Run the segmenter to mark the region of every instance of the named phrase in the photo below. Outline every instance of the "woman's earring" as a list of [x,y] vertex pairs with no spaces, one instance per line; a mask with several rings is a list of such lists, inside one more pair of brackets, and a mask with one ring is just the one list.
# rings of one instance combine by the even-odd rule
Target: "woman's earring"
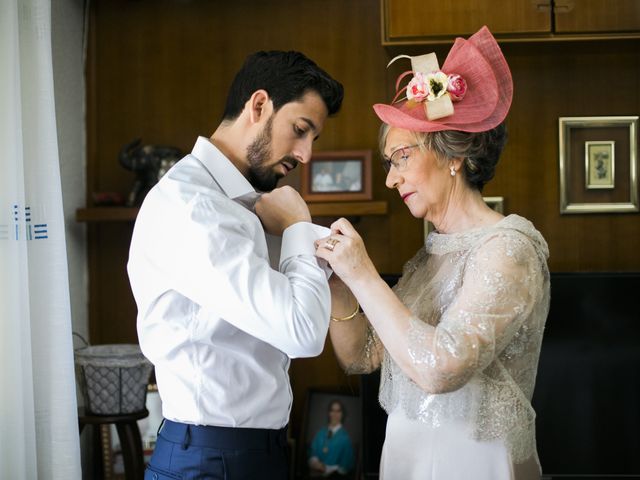
[[453,178],[456,174],[456,171],[454,166],[452,164],[450,167],[450,174]]

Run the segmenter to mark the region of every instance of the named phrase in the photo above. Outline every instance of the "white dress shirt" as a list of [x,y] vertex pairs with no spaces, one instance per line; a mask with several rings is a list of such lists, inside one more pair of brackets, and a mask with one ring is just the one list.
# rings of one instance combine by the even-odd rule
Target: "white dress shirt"
[[279,266],[271,267],[266,235],[259,219],[252,210],[258,194],[229,160],[206,138],[200,137],[189,155],[180,160],[148,193],[140,209],[134,228],[127,267],[132,289],[138,308],[137,331],[143,353],[154,364],[164,418],[189,424],[278,429],[288,424],[292,398],[288,374],[290,358],[316,356],[322,352],[329,324],[330,298],[326,272],[315,255],[314,240],[327,234],[328,229],[305,222],[297,223],[284,230],[279,253]]

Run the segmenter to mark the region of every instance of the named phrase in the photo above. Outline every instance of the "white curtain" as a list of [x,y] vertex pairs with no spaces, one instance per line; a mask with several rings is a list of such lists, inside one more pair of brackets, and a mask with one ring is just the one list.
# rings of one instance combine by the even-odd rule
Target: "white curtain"
[[0,478],[16,480],[45,479],[73,480],[81,478],[79,441],[66,250],[54,105],[51,41],[51,0],[0,0]]

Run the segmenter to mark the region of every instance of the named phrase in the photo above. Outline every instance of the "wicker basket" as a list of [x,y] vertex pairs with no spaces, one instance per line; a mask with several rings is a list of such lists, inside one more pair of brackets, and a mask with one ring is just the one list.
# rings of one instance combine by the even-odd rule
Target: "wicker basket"
[[152,365],[142,354],[139,346],[134,344],[113,344],[107,345],[89,346],[75,350],[75,356],[76,374],[84,400],[87,412],[102,415],[114,415],[132,413],[142,411],[145,407],[147,387],[152,369]]

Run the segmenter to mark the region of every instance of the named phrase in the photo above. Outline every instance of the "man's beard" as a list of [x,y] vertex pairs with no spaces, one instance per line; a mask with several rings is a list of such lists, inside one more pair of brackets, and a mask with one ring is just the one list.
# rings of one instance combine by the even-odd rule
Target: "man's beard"
[[273,117],[272,115],[267,122],[263,130],[253,142],[247,147],[247,159],[249,164],[248,179],[251,184],[257,191],[268,192],[276,188],[278,182],[282,175],[274,171],[272,166],[265,166],[264,163],[269,161],[271,157],[272,127]]

